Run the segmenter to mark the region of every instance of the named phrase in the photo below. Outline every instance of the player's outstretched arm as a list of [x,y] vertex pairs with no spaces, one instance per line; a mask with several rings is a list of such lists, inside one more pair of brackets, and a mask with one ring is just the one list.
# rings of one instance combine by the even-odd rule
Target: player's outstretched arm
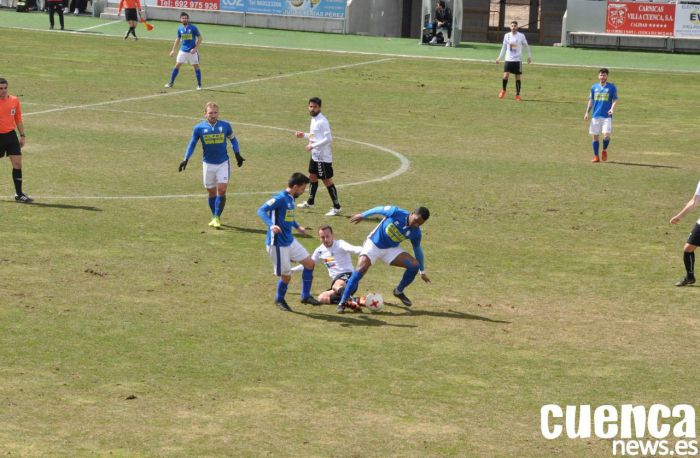
[[424,254],[420,244],[420,240],[414,241],[412,238],[412,241],[415,257],[419,264],[419,268],[420,276],[423,281],[427,283],[432,283],[425,270]]
[[351,215],[350,222],[353,224],[357,224],[365,218],[361,215],[363,214],[356,214],[352,216]]
[[689,212],[694,208],[695,208],[700,200],[700,195],[694,195],[688,202],[684,207],[678,214],[671,218],[670,223],[672,224],[676,224]]

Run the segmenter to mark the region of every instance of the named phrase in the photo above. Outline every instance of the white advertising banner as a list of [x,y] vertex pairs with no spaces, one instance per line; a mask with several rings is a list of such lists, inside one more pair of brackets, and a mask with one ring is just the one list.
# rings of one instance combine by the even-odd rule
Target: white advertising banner
[[700,38],[700,0],[694,1],[679,1],[676,6],[675,21],[675,31],[674,36],[679,37],[696,37]]

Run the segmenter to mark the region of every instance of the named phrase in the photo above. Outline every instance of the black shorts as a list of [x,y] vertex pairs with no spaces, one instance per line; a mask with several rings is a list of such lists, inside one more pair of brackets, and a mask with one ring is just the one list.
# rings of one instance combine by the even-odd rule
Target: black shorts
[[125,11],[125,15],[126,21],[138,21],[138,16],[137,9],[135,8],[126,8]]
[[686,243],[691,244],[696,246],[700,246],[700,224],[696,223],[689,236]]
[[522,74],[522,62],[520,61],[505,61],[504,66],[504,72],[512,73],[518,75]]
[[0,134],[0,157],[16,155],[21,155],[21,149],[20,145],[19,140],[15,131],[14,130],[9,132]]
[[322,179],[328,179],[332,178],[334,174],[333,171],[332,163],[322,162],[318,162],[311,159],[309,163],[309,167],[308,172],[311,174],[315,174],[318,178]]
[[348,280],[352,274],[352,272],[345,272],[338,275],[332,280],[329,290],[332,290],[334,285],[336,281],[341,280],[345,281],[347,283]]

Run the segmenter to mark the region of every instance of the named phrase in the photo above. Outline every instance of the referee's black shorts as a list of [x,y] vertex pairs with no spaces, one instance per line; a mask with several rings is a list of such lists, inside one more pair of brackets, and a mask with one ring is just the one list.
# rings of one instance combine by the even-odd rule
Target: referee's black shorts
[[137,10],[136,8],[126,8],[125,11],[125,17],[126,21],[138,21],[138,17]]
[[689,244],[697,246],[700,246],[700,224],[696,223],[688,237],[687,242]]
[[522,74],[522,62],[520,61],[505,61],[504,66],[504,72],[511,73],[518,75]]
[[333,170],[332,163],[326,162],[318,162],[311,159],[309,163],[309,167],[308,172],[311,174],[315,174],[318,178],[323,180],[332,178],[334,174]]
[[0,133],[0,157],[16,155],[21,155],[21,149],[18,137],[17,136],[16,131],[12,130],[12,131],[5,133]]

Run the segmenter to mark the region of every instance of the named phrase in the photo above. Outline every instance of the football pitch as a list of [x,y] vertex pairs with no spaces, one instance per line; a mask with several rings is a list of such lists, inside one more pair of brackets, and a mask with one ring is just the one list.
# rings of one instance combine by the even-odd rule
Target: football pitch
[[[523,103],[514,102],[514,80],[505,99],[498,100],[502,69],[493,62],[501,46],[471,43],[453,50],[420,47],[412,40],[333,36],[201,25],[203,91],[196,91],[192,68],[183,66],[173,89],[163,89],[175,60],[168,56],[177,24],[157,21],[151,35],[139,29],[140,41],[123,41],[124,23],[67,17],[72,33],[48,33],[46,16],[0,11],[4,63],[0,72],[22,103],[27,140],[23,153],[24,186],[34,205],[15,204],[8,159],[0,160],[0,453],[15,456],[398,456],[611,457],[610,439],[544,439],[539,425],[542,405],[699,405],[700,287],[675,288],[683,273],[682,246],[699,213],[695,211],[674,227],[668,222],[692,196],[699,178],[698,116],[692,92],[700,65],[700,57],[533,47],[533,64],[524,66]],[[382,312],[337,314],[334,307],[299,304],[301,277],[294,275],[287,298],[295,313],[283,313],[273,305],[276,280],[265,249],[265,226],[256,215],[257,208],[284,185],[292,171],[307,172],[308,154],[293,131],[308,129],[307,99],[320,96],[334,135],[334,169],[344,216],[324,217],[331,204],[322,185],[314,208],[295,212],[302,226],[332,225],[337,237],[359,246],[377,221],[349,224],[349,216],[378,205],[427,206],[432,215],[423,227],[423,247],[431,285],[418,280],[406,290],[414,307],[404,307],[390,294],[403,272],[384,265],[375,265],[361,283],[359,293],[379,292],[387,302]],[[192,131],[209,100],[219,103],[222,118],[232,122],[246,163],[232,168],[222,230],[212,230],[197,149],[185,173],[177,170]],[[607,163],[591,164],[591,144],[583,114],[599,66],[609,67],[620,96]],[[313,290],[316,296],[330,283],[324,266],[316,266]],[[297,237],[310,252],[320,243],[314,237]]]

